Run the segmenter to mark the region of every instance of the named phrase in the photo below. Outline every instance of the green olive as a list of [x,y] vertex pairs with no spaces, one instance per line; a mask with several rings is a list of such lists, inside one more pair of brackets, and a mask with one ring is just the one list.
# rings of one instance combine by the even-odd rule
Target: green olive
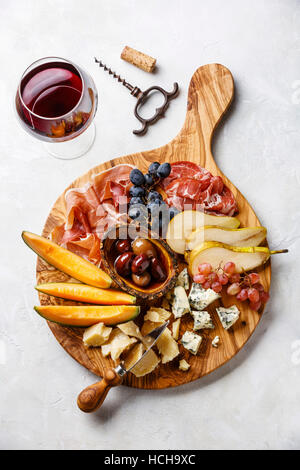
[[150,258],[157,257],[157,251],[155,247],[148,239],[142,238],[138,238],[133,241],[132,246],[132,251],[137,255],[144,254],[148,257]]
[[145,287],[150,283],[151,279],[151,277],[150,275],[147,271],[140,275],[134,274],[132,274],[132,280],[137,286],[141,287]]

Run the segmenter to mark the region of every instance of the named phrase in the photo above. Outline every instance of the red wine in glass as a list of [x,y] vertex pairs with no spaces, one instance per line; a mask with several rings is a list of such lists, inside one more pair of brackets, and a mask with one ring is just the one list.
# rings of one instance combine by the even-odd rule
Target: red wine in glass
[[83,132],[88,126],[92,120],[96,111],[97,101],[97,93],[92,79],[82,69],[63,59],[48,58],[38,61],[28,68],[21,79],[16,99],[16,106],[19,118],[26,129],[40,139],[52,142],[61,142],[72,139]]

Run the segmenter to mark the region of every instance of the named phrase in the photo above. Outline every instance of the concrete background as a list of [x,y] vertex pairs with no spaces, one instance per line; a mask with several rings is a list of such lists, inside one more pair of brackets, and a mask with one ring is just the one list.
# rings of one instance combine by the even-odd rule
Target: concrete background
[[[300,260],[299,229],[300,165],[299,161],[300,89],[299,55],[300,49],[300,5],[298,0],[212,0],[208,2],[193,0],[153,1],[53,0],[0,0],[1,67],[0,184],[1,225],[0,238],[0,447],[4,449],[243,449],[296,449],[300,447],[300,417],[299,402],[300,380],[299,264]],[[94,376],[73,361],[56,342],[46,323],[31,310],[37,299],[34,290],[35,258],[19,238],[22,228],[40,233],[47,215],[56,198],[73,179],[97,164],[118,156],[163,145],[177,134],[184,121],[189,80],[197,66],[218,61],[232,70],[236,87],[236,98],[230,113],[218,131],[214,144],[214,155],[219,166],[248,199],[269,232],[268,240],[273,248],[289,248],[289,255],[274,257],[271,298],[259,327],[244,349],[225,366],[198,382],[172,390],[142,391],[123,387],[113,391],[101,413],[85,416],[76,407],[76,394],[94,380]],[[93,76],[99,92],[99,108],[95,119],[97,134],[95,144],[87,155],[75,161],[59,161],[48,156],[41,142],[27,135],[17,124],[13,107],[13,101],[20,74],[33,61],[48,54],[69,58],[85,67]],[[150,129],[142,139],[131,134],[137,123],[132,114],[134,99],[112,79],[93,64],[93,55],[98,55],[132,83],[144,88],[156,83],[170,90],[175,79],[180,85],[181,95],[172,102],[165,118]],[[159,69],[155,75],[147,74],[119,59],[123,45],[129,45],[157,57]]]

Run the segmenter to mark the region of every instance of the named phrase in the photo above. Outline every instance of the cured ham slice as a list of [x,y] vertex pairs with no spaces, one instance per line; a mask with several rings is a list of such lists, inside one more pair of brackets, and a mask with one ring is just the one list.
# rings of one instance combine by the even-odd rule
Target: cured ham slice
[[231,191],[224,184],[221,176],[214,176],[207,170],[191,162],[184,161],[171,164],[171,174],[160,184],[167,196],[165,202],[170,206],[176,207],[178,210],[189,209],[202,211],[217,215],[222,215],[233,216],[238,210],[237,205],[234,197]]
[[73,252],[97,264],[101,262],[100,251],[100,242],[103,235],[110,226],[122,221],[127,221],[127,196],[128,190],[131,185],[129,175],[133,167],[129,164],[119,165],[93,176],[92,182],[81,188],[73,188],[67,191],[65,195],[66,209],[66,223],[61,226],[55,227],[51,234],[52,240]]

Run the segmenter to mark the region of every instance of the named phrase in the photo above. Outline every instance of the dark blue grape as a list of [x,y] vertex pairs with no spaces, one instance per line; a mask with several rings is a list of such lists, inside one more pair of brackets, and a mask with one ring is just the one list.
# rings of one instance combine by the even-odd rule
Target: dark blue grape
[[171,207],[169,211],[170,220],[173,220],[171,219],[180,212],[177,208],[173,207]]
[[143,174],[139,169],[136,168],[132,170],[130,174],[130,180],[134,185],[138,186],[142,186],[145,182],[145,178]]
[[161,178],[165,178],[169,176],[171,171],[171,165],[168,163],[164,163],[160,165],[157,171],[157,176],[159,176]]
[[143,203],[144,203],[142,198],[140,197],[132,197],[130,200],[129,204],[132,206],[132,205],[136,205],[139,204],[143,205]]
[[162,200],[162,197],[160,193],[156,191],[152,190],[154,191],[150,191],[147,196],[147,201],[151,202],[152,201],[156,200],[157,199]]
[[157,170],[159,168],[160,164],[159,162],[154,162],[149,166],[148,173],[151,175],[156,176]]
[[132,186],[129,192],[132,197],[143,197],[145,194],[145,189],[139,186]]
[[145,174],[144,179],[145,185],[148,186],[152,186],[154,183],[153,177],[149,174]]
[[145,217],[147,216],[146,210],[145,206],[139,204],[139,205],[130,206],[128,213],[128,214],[131,219],[135,219]]

